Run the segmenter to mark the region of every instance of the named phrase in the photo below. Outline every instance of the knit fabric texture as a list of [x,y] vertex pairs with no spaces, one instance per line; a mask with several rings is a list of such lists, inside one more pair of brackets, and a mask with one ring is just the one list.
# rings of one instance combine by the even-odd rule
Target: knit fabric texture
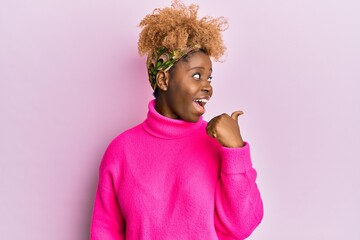
[[247,142],[240,148],[227,148],[220,145],[215,139],[208,136],[205,130],[207,122],[202,119],[194,123],[181,120],[171,119],[161,115],[155,110],[155,99],[149,102],[149,109],[146,121],[122,133],[110,143],[103,157],[99,170],[99,181],[94,206],[91,228],[91,240],[111,240],[128,239],[132,240],[153,239],[244,239],[249,236],[262,220],[263,212],[263,205],[256,182],[256,172],[252,165],[249,146]]

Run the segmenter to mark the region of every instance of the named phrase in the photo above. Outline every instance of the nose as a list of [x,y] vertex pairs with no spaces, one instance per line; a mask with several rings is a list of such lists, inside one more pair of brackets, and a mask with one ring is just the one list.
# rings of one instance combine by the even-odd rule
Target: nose
[[209,81],[203,81],[205,82],[202,88],[202,91],[207,93],[211,96],[212,95],[212,91],[213,91],[212,87]]

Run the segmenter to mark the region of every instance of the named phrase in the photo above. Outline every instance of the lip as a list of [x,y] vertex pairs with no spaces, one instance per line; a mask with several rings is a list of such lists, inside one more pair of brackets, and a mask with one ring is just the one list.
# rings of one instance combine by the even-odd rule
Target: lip
[[[194,98],[193,101],[192,101],[196,109],[199,113],[201,115],[203,115],[205,112],[205,107],[206,103],[210,100],[210,96],[202,96],[200,97]],[[196,102],[195,101],[195,100],[199,100],[201,99],[206,101],[202,103],[204,103],[203,106],[199,104]]]
[[193,103],[193,104],[195,108],[200,115],[203,115],[205,112],[205,108],[194,102]]

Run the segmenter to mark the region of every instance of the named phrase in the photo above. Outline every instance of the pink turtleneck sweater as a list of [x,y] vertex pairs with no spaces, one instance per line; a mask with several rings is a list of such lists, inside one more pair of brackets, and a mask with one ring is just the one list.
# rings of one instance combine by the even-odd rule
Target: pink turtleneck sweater
[[126,239],[130,240],[151,239],[202,239],[206,240],[219,239],[244,239],[249,236],[261,221],[263,214],[263,206],[259,191],[255,182],[256,172],[251,163],[249,146],[247,142],[243,148],[230,148],[222,147],[217,141],[206,134],[205,128],[207,123],[201,119],[195,123],[171,119],[160,115],[155,109],[155,99],[149,103],[149,109],[147,119],[137,126],[121,134],[112,141],[106,150],[99,169],[99,182],[95,200],[91,230],[91,240],[111,240]]

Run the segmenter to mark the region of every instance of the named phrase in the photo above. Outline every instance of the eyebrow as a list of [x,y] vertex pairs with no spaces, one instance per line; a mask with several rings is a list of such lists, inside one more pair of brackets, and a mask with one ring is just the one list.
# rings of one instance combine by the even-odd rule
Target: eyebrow
[[[190,70],[188,71],[195,69],[201,69],[205,70],[205,68],[203,67],[197,66],[199,67],[193,67],[187,70]],[[211,67],[210,69],[211,73],[213,69]]]

